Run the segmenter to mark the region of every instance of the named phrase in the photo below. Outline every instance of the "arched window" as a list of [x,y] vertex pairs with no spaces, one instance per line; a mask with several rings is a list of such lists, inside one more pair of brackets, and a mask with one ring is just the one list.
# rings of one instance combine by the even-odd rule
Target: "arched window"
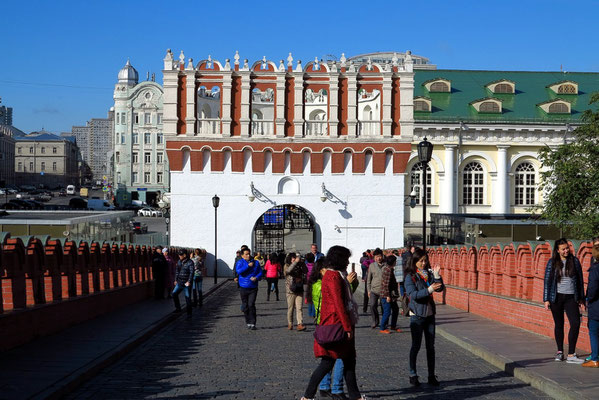
[[471,162],[465,166],[463,174],[463,205],[483,205],[484,183],[484,172],[480,163],[476,162]]
[[428,103],[426,101],[418,100],[416,101],[414,101],[414,111],[418,111],[429,112],[430,110]]
[[429,92],[449,92],[449,86],[444,82],[435,82],[431,84]]
[[519,164],[515,172],[515,205],[534,205],[536,202],[536,174],[534,166],[529,162],[524,162]]
[[[422,204],[423,182],[424,184],[423,174],[424,170],[423,163],[417,163],[412,167],[410,179],[410,193],[415,190],[417,194],[416,199],[416,204],[418,205]],[[426,204],[429,205],[431,204],[432,187],[432,174],[430,166],[427,163],[426,176],[427,189],[426,194]]]
[[550,113],[569,113],[569,111],[567,105],[563,103],[554,103],[550,105],[548,111]]
[[563,84],[558,87],[558,94],[575,94],[577,93],[576,88],[574,85],[568,84]]
[[484,113],[499,113],[500,111],[499,105],[496,103],[491,101],[488,101],[481,103],[479,107],[479,112]]
[[508,94],[514,93],[514,91],[511,85],[504,83],[500,83],[502,84],[498,84],[495,86],[494,93],[500,94],[503,93],[510,93]]

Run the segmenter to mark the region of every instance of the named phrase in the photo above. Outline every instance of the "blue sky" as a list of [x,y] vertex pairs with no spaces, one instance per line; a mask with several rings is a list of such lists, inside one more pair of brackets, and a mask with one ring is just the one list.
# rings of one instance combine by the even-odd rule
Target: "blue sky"
[[177,55],[182,48],[187,56],[199,61],[209,55],[223,62],[239,50],[242,59],[257,60],[264,56],[277,62],[292,52],[294,57],[305,62],[331,54],[348,56],[373,51],[406,51],[430,58],[439,68],[507,70],[559,70],[561,65],[567,71],[599,71],[599,55],[596,44],[596,22],[599,16],[599,1],[505,0],[499,2],[475,1],[320,1],[199,1],[36,1],[7,1],[2,3],[0,18],[0,96],[4,105],[14,108],[14,126],[26,132],[43,129],[57,133],[70,130],[72,125],[81,125],[93,117],[104,117],[113,103],[112,96],[117,74],[128,58],[144,80],[147,71],[156,73],[157,81],[162,82],[162,60],[168,47]]

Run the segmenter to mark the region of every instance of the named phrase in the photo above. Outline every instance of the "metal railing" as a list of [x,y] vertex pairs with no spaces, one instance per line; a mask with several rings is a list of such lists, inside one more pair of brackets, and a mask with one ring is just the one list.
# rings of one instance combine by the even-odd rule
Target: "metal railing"
[[274,136],[274,121],[251,120],[251,136]]
[[326,136],[328,135],[328,131],[327,127],[328,123],[327,121],[322,121],[306,120],[304,123],[304,137],[313,137]]
[[381,134],[380,121],[358,121],[358,136],[377,136]]
[[197,129],[199,135],[207,135],[207,136],[220,134],[220,118],[202,118],[198,120],[198,131]]

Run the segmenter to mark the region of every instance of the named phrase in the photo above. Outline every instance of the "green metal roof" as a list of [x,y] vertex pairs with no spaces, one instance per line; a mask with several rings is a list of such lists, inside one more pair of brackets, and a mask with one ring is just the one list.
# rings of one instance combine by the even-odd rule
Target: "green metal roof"
[[[437,122],[455,122],[459,121],[470,122],[550,124],[580,123],[583,111],[590,108],[589,101],[593,92],[599,91],[599,73],[571,72],[486,71],[464,70],[415,70],[415,81],[414,96],[429,97],[432,101],[432,112],[413,112],[416,122],[432,121]],[[494,97],[502,101],[502,114],[478,113],[470,104],[477,99]],[[537,105],[558,98],[571,102],[572,114],[548,114]],[[516,88],[515,94],[503,94],[493,93],[484,86],[499,80],[509,80],[515,82]],[[437,78],[441,78],[451,81],[451,93],[429,92],[422,84]],[[564,81],[575,81],[578,85],[579,94],[557,94],[546,86]],[[597,105],[591,108],[597,109]]]

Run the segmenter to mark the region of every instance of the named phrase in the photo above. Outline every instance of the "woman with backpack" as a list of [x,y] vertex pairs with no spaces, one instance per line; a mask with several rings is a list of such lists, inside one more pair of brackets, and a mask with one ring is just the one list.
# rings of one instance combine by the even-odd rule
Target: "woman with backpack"
[[288,309],[287,314],[288,330],[293,330],[293,312],[296,311],[297,327],[298,332],[306,329],[303,323],[303,308],[304,286],[304,282],[307,271],[305,264],[301,260],[300,256],[295,253],[289,253],[286,258],[286,262],[284,267],[286,282],[286,294]]
[[265,265],[266,275],[266,279],[268,284],[267,297],[267,301],[270,301],[271,288],[275,288],[274,289],[276,296],[276,301],[279,301],[278,276],[279,277],[281,270],[281,265],[277,262],[278,257],[276,253],[272,253],[269,258]]
[[[315,357],[320,358],[321,362],[311,376],[308,386],[301,400],[313,400],[319,385],[327,373],[331,372],[335,365],[337,359],[343,359],[343,374],[348,390],[348,397],[337,396],[336,398],[348,398],[352,400],[366,400],[366,396],[361,396],[356,380],[355,368],[356,364],[355,335],[355,327],[358,317],[358,305],[353,299],[350,286],[344,275],[349,264],[350,250],[341,246],[332,246],[326,254],[326,268],[322,277],[320,304],[317,315],[320,320],[320,326],[326,326],[330,328],[340,327],[343,335],[336,341],[332,343],[321,345],[315,331],[314,352]],[[357,281],[355,274],[351,278]]]
[[582,269],[580,261],[570,253],[570,247],[566,238],[555,241],[552,257],[548,262],[545,270],[543,300],[546,310],[551,310],[555,326],[554,330],[557,352],[554,361],[564,361],[563,351],[564,329],[564,312],[566,313],[570,327],[568,335],[568,354],[566,359],[567,363],[581,364],[585,361],[576,355],[576,346],[581,320],[580,306],[585,304],[584,290]]
[[429,262],[427,253],[420,248],[416,248],[408,264],[404,282],[406,293],[409,299],[410,326],[412,341],[409,358],[410,378],[410,384],[416,387],[420,385],[416,368],[417,356],[422,344],[422,337],[425,337],[428,372],[428,384],[432,386],[440,386],[435,374],[435,322],[436,306],[434,302],[433,292],[443,292],[444,286],[440,273],[440,266],[436,266],[433,270],[429,269]]

